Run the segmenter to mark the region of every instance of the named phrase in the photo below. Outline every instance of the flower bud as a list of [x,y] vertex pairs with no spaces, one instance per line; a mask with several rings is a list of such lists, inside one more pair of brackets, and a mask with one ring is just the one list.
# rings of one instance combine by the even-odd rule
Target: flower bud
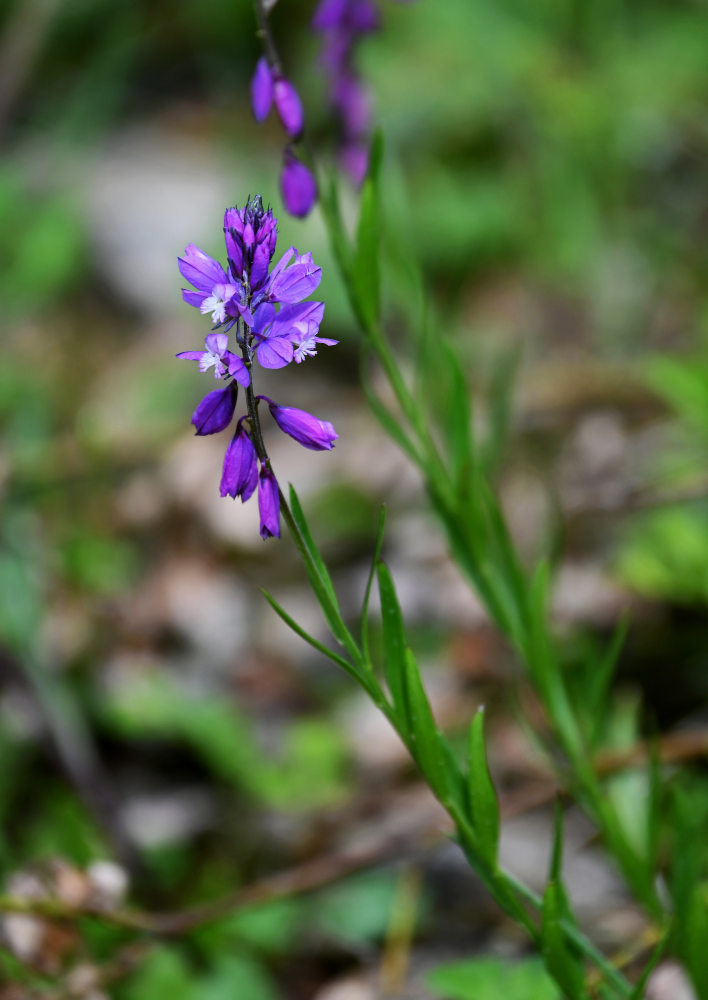
[[280,187],[284,205],[291,215],[302,218],[308,215],[317,197],[317,188],[313,175],[307,167],[295,158],[290,151],[286,151],[280,179]]

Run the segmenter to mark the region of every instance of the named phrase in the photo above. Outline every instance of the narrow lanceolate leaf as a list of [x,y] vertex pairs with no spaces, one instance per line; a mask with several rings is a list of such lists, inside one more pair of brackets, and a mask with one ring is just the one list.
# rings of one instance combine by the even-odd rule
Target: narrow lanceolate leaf
[[371,567],[365,590],[360,622],[362,651],[364,655],[364,660],[367,665],[371,665],[369,639],[369,627],[368,623],[370,596],[374,578],[382,547],[385,524],[385,507],[381,506],[375,546]]
[[311,534],[296,492],[291,484],[290,489],[290,507],[297,530],[296,544],[303,547],[307,557],[303,560],[314,593],[329,627],[337,641],[344,644],[346,636],[346,627],[342,619],[333,585],[327,569]]
[[344,658],[319,641],[298,624],[282,607],[269,592],[263,589],[262,593],[275,612],[291,630],[306,642],[347,672],[358,679],[358,672],[355,667]]
[[627,636],[629,624],[629,617],[624,617],[617,625],[606,653],[597,664],[588,682],[587,690],[583,693],[588,716],[592,721],[589,740],[591,749],[595,749],[598,745],[607,721],[607,701],[611,683]]
[[411,650],[407,648],[405,652],[404,691],[406,718],[408,723],[411,749],[428,783],[439,798],[445,799],[448,787],[452,782],[447,780],[446,765],[447,761],[443,754],[442,738],[436,727],[428,699],[423,687],[417,662]]
[[367,400],[368,405],[387,433],[410,458],[415,463],[422,467],[422,462],[415,446],[403,429],[400,421],[389,411],[376,394],[366,367],[366,358],[362,357],[360,369],[362,386]]
[[563,925],[575,925],[562,881],[563,823],[562,807],[557,803],[554,841],[548,882],[543,899],[541,934],[542,952],[549,972],[559,984],[569,1000],[584,1000],[587,996],[584,983],[584,967],[581,959],[568,943],[567,934]]
[[455,484],[459,490],[471,472],[474,460],[473,441],[471,430],[470,391],[458,358],[453,350],[443,342],[442,348],[447,368],[447,392],[444,407],[445,430]]
[[498,800],[489,769],[484,739],[484,708],[479,708],[470,727],[468,751],[468,790],[471,819],[483,855],[490,865],[495,866],[497,859],[500,820]]
[[404,676],[406,668],[406,642],[403,621],[391,574],[385,563],[379,561],[377,571],[381,607],[384,651],[384,673],[395,711],[401,727],[407,732],[406,705],[404,694]]
[[380,311],[380,268],[379,263],[380,241],[380,218],[379,175],[382,156],[382,137],[378,131],[373,140],[370,151],[369,170],[362,188],[360,208],[352,270],[352,279],[355,293],[357,309],[365,326],[369,328],[377,323]]

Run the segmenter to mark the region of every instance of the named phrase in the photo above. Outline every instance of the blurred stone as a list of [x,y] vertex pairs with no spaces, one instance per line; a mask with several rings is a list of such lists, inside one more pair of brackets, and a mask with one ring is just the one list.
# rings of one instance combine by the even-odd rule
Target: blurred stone
[[104,279],[121,298],[147,314],[174,313],[180,306],[180,278],[175,260],[189,241],[217,250],[224,209],[240,188],[233,160],[219,169],[220,160],[209,143],[194,140],[195,134],[162,128],[155,123],[144,123],[114,134],[109,143],[104,145],[89,178],[85,201],[86,217],[97,261]]
[[211,827],[217,814],[211,792],[202,788],[185,788],[166,791],[154,791],[148,794],[131,796],[120,809],[121,823],[133,842],[140,847],[145,849],[181,841]]
[[555,577],[552,601],[552,612],[555,619],[564,623],[604,626],[614,623],[622,612],[627,608],[629,598],[623,590],[614,584],[610,578],[596,561],[581,561],[564,561]]
[[676,963],[668,961],[660,964],[651,975],[647,986],[646,995],[647,1000],[697,1000],[697,997],[683,969]]
[[137,473],[126,480],[117,493],[115,500],[115,507],[118,514],[125,524],[132,526],[147,526],[157,521],[164,511],[166,503],[166,496],[155,475],[147,473]]
[[128,886],[128,874],[123,868],[114,862],[107,860],[96,860],[89,865],[87,872],[91,887],[91,897],[92,903],[100,908],[109,909],[115,908],[124,899]]
[[620,502],[627,494],[629,487],[629,438],[624,426],[622,417],[617,410],[604,410],[589,413],[581,417],[565,443],[558,473],[560,487],[565,503],[570,508],[601,506]]
[[377,1000],[378,993],[374,986],[363,977],[354,976],[342,979],[326,985],[314,995],[313,1000]]
[[30,963],[34,961],[38,955],[44,938],[44,925],[41,919],[26,914],[5,914],[1,920],[2,934],[8,946],[15,956],[21,960]]

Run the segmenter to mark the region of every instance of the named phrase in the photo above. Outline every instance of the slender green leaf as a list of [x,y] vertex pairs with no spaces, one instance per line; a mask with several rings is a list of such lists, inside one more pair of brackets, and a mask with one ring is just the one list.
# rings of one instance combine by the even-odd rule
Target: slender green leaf
[[615,629],[608,649],[598,664],[594,664],[586,689],[583,693],[588,715],[593,722],[590,738],[590,745],[593,749],[598,745],[607,716],[607,699],[609,690],[629,628],[629,620],[626,616],[620,621]]
[[511,351],[502,353],[495,364],[488,394],[489,404],[488,429],[482,455],[482,463],[488,476],[493,477],[499,467],[507,441],[511,410],[512,392],[514,388],[520,359],[520,350],[515,346]]
[[500,822],[499,803],[489,769],[484,738],[484,708],[480,706],[471,724],[469,733],[468,752],[468,791],[471,819],[480,847],[485,859],[494,868],[497,862]]
[[348,661],[312,636],[295,621],[282,607],[268,591],[262,589],[263,595],[276,613],[290,629],[306,642],[348,673],[355,676],[358,681],[360,677],[359,671]]
[[424,468],[415,446],[403,429],[398,419],[387,408],[381,401],[377,395],[366,368],[365,348],[364,347],[360,366],[361,382],[368,405],[384,429],[401,449],[417,466]]
[[427,781],[439,798],[445,800],[449,784],[447,780],[446,768],[447,760],[441,748],[442,738],[437,730],[428,699],[422,684],[418,665],[409,647],[405,649],[404,687],[405,711],[410,735],[411,749]]
[[377,565],[379,561],[383,542],[385,523],[386,507],[382,506],[380,512],[376,539],[371,566],[366,585],[361,615],[360,631],[365,664],[371,666],[369,639],[369,625],[368,621],[370,597]]
[[393,581],[389,569],[383,561],[379,561],[377,571],[382,617],[384,652],[384,673],[397,717],[406,732],[409,732],[406,714],[406,704],[404,691],[406,664],[406,641],[403,621]]
[[329,232],[336,258],[344,275],[350,275],[352,264],[352,250],[343,225],[339,203],[337,180],[337,173],[333,170],[324,191],[324,196],[320,200],[320,206],[329,224]]
[[303,548],[306,557],[303,561],[314,593],[329,627],[337,641],[346,646],[350,646],[350,636],[341,615],[336,595],[329,574],[312,537],[296,493],[291,484],[290,489],[290,506],[297,533],[295,539],[296,543]]
[[458,488],[471,472],[474,461],[474,450],[471,421],[470,390],[456,354],[448,344],[442,343],[442,352],[446,365],[446,397],[444,401],[444,416],[446,441],[449,448],[454,480]]
[[337,599],[332,582],[325,564],[313,539],[298,497],[294,487],[290,484],[290,504],[293,517],[302,536],[308,551],[317,568],[318,574],[334,605],[337,606]]
[[580,1000],[587,996],[584,985],[584,968],[581,960],[575,951],[569,945],[564,927],[569,923],[574,923],[562,881],[563,817],[560,803],[556,803],[556,817],[554,841],[550,869],[549,879],[543,898],[541,935],[543,956],[550,973],[559,984],[569,1000]]

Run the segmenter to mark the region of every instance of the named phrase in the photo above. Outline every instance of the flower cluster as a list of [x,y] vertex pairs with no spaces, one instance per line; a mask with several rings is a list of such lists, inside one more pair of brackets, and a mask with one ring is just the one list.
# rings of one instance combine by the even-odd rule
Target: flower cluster
[[358,43],[363,36],[378,30],[380,23],[379,9],[372,0],[320,0],[312,21],[312,28],[322,34],[321,63],[327,77],[330,101],[339,121],[340,129],[340,164],[357,187],[363,182],[368,166],[368,150],[372,108],[371,95],[355,69],[355,52]]
[[[252,381],[253,359],[266,369],[278,369],[316,354],[318,344],[333,345],[338,341],[318,336],[325,304],[304,300],[318,287],[322,274],[309,253],[299,255],[294,247],[289,248],[271,270],[277,240],[277,221],[270,210],[264,210],[260,196],[254,197],[242,209],[228,208],[225,213],[224,230],[227,258],[227,268],[191,243],[177,262],[181,274],[193,287],[182,291],[184,301],[210,316],[214,326],[205,339],[205,350],[180,352],[178,358],[198,362],[199,370],[226,384],[204,396],[191,417],[198,436],[220,432],[233,423],[240,385],[246,392],[247,414],[240,418],[226,451],[219,493],[247,501],[257,488],[262,537],[279,536],[280,492],[263,443],[258,411],[260,402],[266,402],[277,425],[304,447],[315,450],[330,450],[338,437],[331,423],[319,420],[304,410],[278,405],[266,396],[254,396]],[[229,332],[233,330],[238,354],[229,350]]]
[[280,182],[281,192],[286,209],[294,216],[303,217],[308,214],[317,196],[316,184],[312,173],[296,156],[293,146],[301,134],[304,126],[303,105],[293,84],[283,76],[277,66],[272,66],[265,56],[259,59],[251,83],[251,102],[254,115],[258,122],[265,120],[274,105],[281,124],[292,141],[286,144]]

